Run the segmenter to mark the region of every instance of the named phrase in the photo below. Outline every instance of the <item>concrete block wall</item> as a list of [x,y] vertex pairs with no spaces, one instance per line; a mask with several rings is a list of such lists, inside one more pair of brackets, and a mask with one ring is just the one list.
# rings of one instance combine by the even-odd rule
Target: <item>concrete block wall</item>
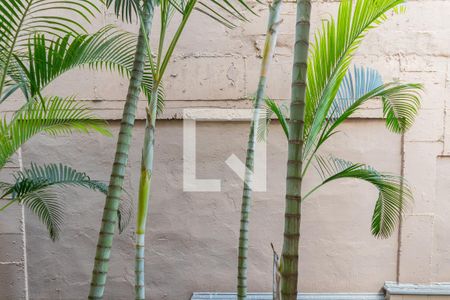
[[[27,266],[25,251],[25,226],[23,217],[24,215],[23,207],[18,205],[9,206],[6,211],[2,212],[0,219],[0,299],[26,299],[28,295]],[[7,181],[11,179],[10,174],[19,169],[17,157],[13,157],[15,158],[3,169],[0,175],[0,180]],[[0,207],[6,205],[8,200],[0,200]]]
[[[368,230],[376,192],[352,181],[343,181],[323,190],[303,206],[300,288],[306,292],[379,292],[385,280],[416,283],[450,282],[450,204],[450,33],[450,0],[409,0],[406,14],[394,16],[367,36],[353,63],[378,69],[386,80],[398,79],[425,84],[423,106],[415,126],[402,138],[386,131],[380,118],[380,106],[374,101],[343,126],[343,132],[328,144],[325,150],[339,157],[371,164],[381,170],[405,174],[415,193],[415,204],[408,212],[399,230],[389,240],[374,240]],[[166,109],[158,125],[157,160],[147,248],[147,283],[151,299],[188,299],[193,291],[233,291],[239,218],[241,180],[223,163],[231,153],[244,158],[248,124],[244,122],[205,122],[198,126],[197,167],[200,178],[222,178],[223,191],[219,193],[185,193],[182,189],[182,109],[190,107],[249,108],[256,86],[267,13],[266,6],[253,4],[261,17],[248,15],[252,23],[243,23],[231,31],[197,13],[189,23],[168,70],[165,82],[167,98]],[[103,200],[100,195],[79,190],[69,190],[66,222],[61,241],[54,244],[47,238],[45,230],[33,216],[27,214],[28,274],[24,272],[25,257],[19,257],[16,247],[23,247],[22,230],[15,231],[21,223],[20,206],[0,216],[0,278],[14,278],[18,281],[0,281],[0,291],[12,291],[17,299],[24,298],[26,274],[30,280],[29,299],[78,299],[86,296]],[[271,241],[281,250],[281,243],[286,147],[281,129],[273,123],[268,146],[268,192],[256,193],[251,224],[250,290],[269,292],[271,279]],[[115,140],[92,135],[88,137],[75,135],[56,139],[41,135],[24,147],[25,164],[33,162],[63,161],[100,179],[108,180]],[[82,70],[67,74],[47,90],[47,94],[76,95],[94,109],[99,116],[111,122],[112,130],[116,133],[128,82],[112,74]],[[293,34],[295,19],[295,2],[284,3],[278,47],[270,75],[267,95],[281,101],[289,100]],[[116,239],[107,291],[108,299],[127,299],[133,293],[133,226]],[[132,197],[137,191],[145,99],[141,99],[126,183],[127,190]],[[337,12],[338,0],[313,1],[313,30],[324,19]],[[112,13],[104,12],[95,24],[100,26],[116,21]],[[2,109],[10,110],[18,105],[20,99],[7,103]]]

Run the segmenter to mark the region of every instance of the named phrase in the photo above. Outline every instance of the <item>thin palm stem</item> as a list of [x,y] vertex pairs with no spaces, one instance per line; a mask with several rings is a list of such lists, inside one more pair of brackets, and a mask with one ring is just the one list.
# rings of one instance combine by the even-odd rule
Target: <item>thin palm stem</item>
[[183,12],[183,17],[175,33],[165,54],[162,53],[165,36],[166,28],[168,24],[168,2],[161,3],[161,15],[162,20],[159,45],[157,55],[156,66],[152,59],[151,47],[147,36],[144,40],[154,80],[154,85],[146,115],[146,124],[144,138],[144,143],[142,152],[141,171],[139,193],[137,219],[136,242],[135,269],[135,299],[140,300],[145,299],[145,262],[144,258],[145,248],[145,233],[151,189],[151,182],[153,170],[155,134],[156,121],[157,117],[157,104],[158,90],[169,60],[192,12],[197,0],[189,0],[188,4]]
[[292,96],[290,108],[289,138],[286,189],[286,201],[285,216],[284,237],[282,253],[281,290],[282,300],[295,300],[297,296],[298,266],[298,255],[300,230],[301,206],[302,168],[303,163],[304,123],[308,50],[309,46],[310,15],[311,11],[311,0],[297,0],[297,6],[296,27],[294,53],[292,80]]
[[154,11],[154,7],[153,0],[145,0],[143,6],[142,22],[143,24],[140,29],[136,49],[131,77],[121,123],[114,162],[104,209],[101,227],[98,242],[89,295],[89,299],[103,299],[104,290],[109,266],[109,261],[117,217],[117,212],[119,207],[130,145],[140,91],[145,63],[146,51],[146,39],[150,32]]
[[137,216],[136,237],[135,275],[135,300],[141,300],[145,299],[145,262],[144,258],[146,225],[149,205],[151,182],[153,170],[155,133],[156,118],[157,112],[157,106],[158,88],[157,85],[151,95],[150,108],[147,109],[144,142],[142,153],[141,168]]
[[239,300],[247,299],[247,266],[248,262],[249,217],[251,206],[252,186],[254,167],[254,154],[256,142],[256,129],[258,128],[260,119],[259,112],[264,102],[264,94],[266,85],[269,66],[273,56],[276,44],[282,0],[275,0],[269,8],[270,12],[268,22],[268,26],[262,58],[262,62],[259,82],[256,97],[254,103],[252,121],[251,121],[246,159],[246,168],[242,200],[238,257],[237,293]]
[[10,206],[16,202],[18,200],[13,199],[15,200],[9,200],[8,203],[0,208],[0,212],[3,211]]

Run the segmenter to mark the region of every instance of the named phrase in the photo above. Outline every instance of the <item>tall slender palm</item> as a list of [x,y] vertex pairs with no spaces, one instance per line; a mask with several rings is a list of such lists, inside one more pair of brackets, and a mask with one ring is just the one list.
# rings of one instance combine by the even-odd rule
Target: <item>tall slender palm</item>
[[[135,118],[138,99],[139,99],[140,87],[142,83],[145,64],[145,41],[149,34],[153,18],[155,4],[153,0],[145,0],[140,8],[142,12],[141,20],[142,26],[140,27],[138,39],[134,56],[133,66],[126,99],[117,143],[115,156],[105,203],[100,231],[97,246],[89,295],[89,299],[102,299],[109,265],[109,261],[117,217],[117,212],[119,207],[129,150]],[[128,7],[128,5],[135,5],[136,10],[139,6],[133,1],[125,1],[123,7]],[[108,1],[109,5],[113,1]]]
[[[153,88],[146,112],[146,122],[144,134],[144,142],[142,152],[140,181],[139,188],[136,232],[135,278],[135,299],[145,299],[145,262],[144,258],[145,244],[145,236],[149,202],[151,181],[153,170],[154,154],[155,130],[158,107],[157,95],[166,69],[177,43],[198,0],[179,1],[176,7],[168,1],[162,0],[159,6],[161,23],[159,37],[160,37],[156,54],[156,59],[154,60],[150,44],[148,39],[146,39],[147,56],[150,66],[154,83]],[[181,20],[176,29],[175,33],[171,39],[167,51],[164,46],[167,37],[166,32],[175,9],[182,14]]]
[[282,0],[275,0],[269,7],[269,16],[264,48],[262,58],[260,76],[256,96],[254,101],[252,118],[248,140],[246,159],[246,170],[244,180],[244,184],[242,201],[238,255],[237,290],[238,299],[246,299],[247,295],[247,280],[248,240],[249,232],[248,227],[252,193],[252,186],[254,167],[254,155],[257,136],[257,130],[259,127],[260,116],[259,112],[264,103],[264,95],[270,63],[274,54],[277,38],[278,28],[281,21],[280,16]]
[[[372,223],[372,232],[375,236],[386,237],[390,235],[404,207],[403,201],[413,197],[407,186],[402,188],[401,179],[395,176],[379,173],[372,168],[361,164],[355,164],[339,159],[321,157],[317,155],[318,148],[336,132],[336,128],[366,101],[372,98],[380,97],[383,104],[383,111],[388,129],[397,132],[405,132],[412,124],[420,104],[418,93],[422,86],[418,84],[382,83],[378,74],[372,70],[356,69],[353,74],[348,71],[353,55],[368,31],[381,23],[387,18],[386,13],[402,4],[404,0],[382,0],[378,1],[360,0],[355,1],[343,0],[339,7],[337,22],[333,19],[326,21],[316,34],[307,62],[309,21],[311,2],[298,0],[297,23],[289,129],[285,127],[289,140],[284,239],[281,265],[282,281],[282,300],[296,300],[298,273],[298,256],[301,204],[311,193],[326,183],[341,178],[358,178],[374,184],[379,191],[379,197],[376,203]],[[302,180],[313,160],[323,177],[323,182],[302,197]]]
[[292,76],[291,97],[289,131],[289,138],[287,172],[286,183],[286,206],[283,249],[282,248],[281,294],[283,300],[292,300],[297,298],[298,246],[299,241],[301,189],[302,177],[302,160],[304,116],[305,106],[307,63],[309,41],[311,2],[310,0],[297,0],[296,27],[295,35],[294,58]]
[[[184,27],[194,8],[227,26],[233,25],[228,19],[217,12],[218,8],[241,20],[246,19],[233,2],[212,0],[200,1],[186,0],[170,1],[166,0],[162,1],[144,0],[143,2],[136,0],[107,0],[106,5],[114,5],[115,14],[122,16],[123,20],[130,21],[137,16],[139,17],[140,29],[134,57],[134,66],[131,77],[123,114],[110,183],[106,200],[97,247],[89,297],[91,299],[102,299],[107,274],[116,218],[116,213],[119,206],[132,131],[134,125],[136,109],[143,72],[149,70],[154,81],[151,92],[147,95],[149,103],[146,116],[145,143],[143,151],[142,168],[139,192],[137,239],[138,237],[136,260],[136,297],[141,297],[145,292],[143,284],[143,263],[145,226],[153,161],[154,130],[157,110],[162,106],[161,102],[157,100],[161,90],[160,85],[162,76]],[[161,5],[161,22],[160,37],[156,63],[153,60],[149,44],[149,37],[155,5]],[[182,14],[182,19],[167,49],[164,49],[164,44],[167,26],[174,11]],[[235,0],[247,9],[251,10],[244,0]]]
[[[160,3],[160,10],[161,20],[158,45],[154,60],[150,44],[147,39],[147,57],[149,61],[152,77],[154,81],[153,89],[146,112],[146,123],[144,137],[144,143],[142,151],[140,184],[139,189],[136,234],[135,279],[135,299],[145,299],[145,274],[144,270],[145,264],[144,256],[145,246],[145,236],[146,226],[150,196],[150,189],[153,170],[155,134],[155,130],[158,108],[157,93],[159,89],[166,69],[175,48],[188,20],[195,8],[228,27],[235,26],[230,21],[225,18],[218,12],[216,8],[211,7],[200,1],[196,0],[180,0],[176,1],[162,0]],[[181,14],[181,21],[176,25],[176,29],[174,34],[171,38],[166,50],[165,48],[167,32],[173,12]],[[244,16],[236,10],[236,8],[227,1],[218,8],[232,15],[238,19],[245,20]],[[248,9],[244,2],[238,1],[242,4]],[[219,2],[212,1],[217,6]]]

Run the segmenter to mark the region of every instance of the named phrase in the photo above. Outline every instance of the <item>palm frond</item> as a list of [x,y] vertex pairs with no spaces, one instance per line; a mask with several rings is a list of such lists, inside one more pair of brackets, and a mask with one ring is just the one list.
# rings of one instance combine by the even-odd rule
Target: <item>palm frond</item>
[[384,89],[382,93],[379,93],[383,103],[383,113],[386,120],[386,124],[387,128],[394,132],[399,133],[407,131],[413,124],[420,108],[420,92],[424,87],[420,84],[403,84],[391,83]]
[[316,169],[322,179],[322,183],[310,191],[304,198],[305,198],[320,187],[331,181],[346,178],[351,178],[365,181],[373,185],[378,190],[379,195],[375,205],[371,226],[371,232],[375,237],[388,238],[392,233],[400,217],[408,206],[413,200],[413,195],[408,185],[402,177],[393,175],[380,173],[373,168],[364,164],[354,163],[341,159],[331,157],[325,158],[316,155]]
[[276,116],[281,125],[287,139],[289,138],[289,126],[287,120],[287,107],[278,105],[274,100],[267,98],[265,102],[267,109],[274,113]]
[[405,0],[381,0],[377,1],[363,0],[358,1],[353,5],[354,1],[344,0],[340,3],[337,20],[332,19],[322,22],[322,28],[316,34],[312,43],[308,61],[307,82],[304,135],[306,139],[306,150],[304,154],[308,155],[312,144],[316,141],[318,135],[321,130],[344,77],[348,69],[355,52],[370,29],[375,28],[387,18],[386,13],[402,4]]
[[21,203],[31,210],[46,226],[48,230],[51,239],[54,241],[58,239],[61,228],[63,221],[63,215],[64,207],[63,203],[59,200],[56,194],[48,189],[44,188],[42,189],[38,189],[25,193],[20,197],[18,197],[19,202]]
[[[0,94],[3,93],[4,85],[9,72],[9,67],[15,55],[25,50],[28,44],[30,36],[37,32],[45,33],[48,38],[57,37],[68,34],[75,34],[86,32],[83,23],[90,24],[90,18],[99,10],[92,0],[65,1],[57,0],[4,0],[0,2]],[[75,21],[81,18],[81,22]]]
[[72,186],[88,188],[89,189],[99,191],[105,194],[107,191],[107,185],[104,183],[96,180],[92,180],[86,173],[78,171],[69,166],[61,164],[48,164],[40,166],[32,163],[30,167],[18,172],[15,176],[15,182],[14,192],[19,196],[21,195],[20,191],[22,190],[21,186],[23,182],[32,182],[40,188],[45,188],[56,185],[61,186]]
[[271,110],[264,108],[263,108],[259,110],[259,120],[258,125],[256,129],[256,134],[257,140],[258,142],[265,141],[267,138],[270,123],[273,116],[273,114]]
[[196,10],[204,14],[227,27],[232,28],[236,26],[233,20],[242,21],[248,21],[248,20],[242,11],[247,11],[255,15],[256,15],[255,11],[249,6],[248,1],[242,0],[200,0]]
[[[255,14],[253,10],[245,0],[202,0],[197,3],[195,10],[230,28],[235,27],[235,24],[229,19],[233,19],[241,21],[248,21],[245,15],[241,10],[247,10]],[[106,3],[107,7],[113,7],[115,15],[124,21],[130,23],[139,17],[142,12],[142,8],[140,2],[137,0],[107,0]],[[160,0],[155,2],[154,5],[161,5],[165,3],[170,5],[170,8],[184,15],[188,0]]]
[[43,98],[42,101],[32,101],[27,103],[23,108],[16,112],[11,121],[7,122],[6,118],[0,121],[0,168],[3,167],[8,160],[17,150],[21,146],[28,140],[37,134],[44,132],[52,135],[63,134],[67,134],[73,132],[81,132],[86,133],[92,131],[96,131],[105,135],[110,135],[105,122],[94,117],[90,111],[81,104],[76,102],[73,98],[66,98],[53,97],[49,98]]
[[133,21],[140,13],[141,9],[139,0],[108,0],[106,1],[106,5],[109,9],[109,7],[113,6],[116,16],[129,23],[133,22]]
[[18,90],[20,90],[25,97],[25,99],[30,99],[30,90],[29,86],[27,82],[28,81],[25,73],[22,68],[21,59],[23,59],[23,55],[18,55],[14,54],[13,59],[9,62],[9,66],[6,70],[6,76],[4,82],[2,91],[0,97],[0,104]]
[[[2,50],[9,49],[14,49],[18,46],[23,46],[27,44],[28,37],[36,32],[45,33],[50,37],[59,36],[69,33],[81,33],[86,31],[83,23],[90,24],[92,18],[96,13],[100,11],[96,4],[97,1],[87,0],[68,1],[54,0],[3,0],[0,5],[0,20],[0,42]],[[76,22],[78,18],[82,22]]]
[[[45,35],[35,35],[32,42],[29,47],[27,63],[23,63],[19,60],[22,67],[22,71],[26,74],[27,84],[30,88],[30,94],[33,96],[40,94],[41,90],[62,74],[76,68],[86,67],[95,70],[107,70],[116,72],[123,76],[130,77],[132,71],[134,54],[137,39],[135,35],[118,29],[113,26],[106,26],[94,34],[73,36],[71,35],[66,35],[50,42],[46,40]],[[141,89],[147,97],[150,97],[153,84],[153,80],[149,64],[145,68]],[[164,92],[162,86],[158,89],[158,102],[160,107],[163,107],[164,97]]]
[[[61,226],[63,222],[63,210],[64,206],[62,202],[58,200],[57,194],[52,191],[49,184],[47,184],[45,179],[41,178],[33,178],[35,179],[26,178],[16,179],[16,183],[12,184],[8,184],[4,183],[2,187],[3,198],[7,196],[11,196],[10,204],[18,202],[26,206],[46,225],[51,239],[54,241],[58,239]],[[4,206],[3,209],[8,206]]]
[[9,195],[11,195],[11,193],[13,185],[9,183],[0,181],[0,200],[6,199],[5,198]]
[[[17,201],[26,205],[36,214],[47,227],[52,240],[56,240],[58,237],[63,218],[63,211],[64,205],[62,201],[51,188],[60,188],[69,186],[86,188],[107,194],[107,185],[100,181],[91,179],[86,173],[78,171],[69,166],[61,164],[48,164],[40,166],[32,163],[30,167],[20,171],[14,176],[15,180],[15,184],[0,184],[0,189],[4,195],[3,196],[11,195],[13,200]],[[124,230],[128,224],[131,218],[133,209],[130,201],[122,201],[118,213],[119,224],[118,222],[120,233]]]
[[378,71],[368,68],[354,66],[353,71],[348,70],[339,87],[339,89],[328,113],[328,119],[335,120],[342,116],[347,109],[351,106],[359,99],[381,86],[383,83],[381,75]]
[[355,68],[353,73],[349,71],[344,79],[336,97],[334,100],[326,122],[323,127],[322,133],[318,138],[318,146],[326,140],[334,133],[337,127],[361,107],[366,101],[376,98],[380,98],[383,105],[383,112],[387,128],[393,132],[400,133],[407,131],[412,125],[420,107],[420,93],[422,89],[422,84],[416,84],[395,82],[383,83],[380,74],[375,70],[368,68]]
[[289,136],[289,128],[287,120],[287,107],[283,105],[283,106],[278,105],[274,100],[267,97],[265,100],[265,106],[262,110],[259,123],[258,122],[257,135],[257,140],[261,141],[265,140],[268,133],[268,129],[274,114],[279,121],[287,139]]

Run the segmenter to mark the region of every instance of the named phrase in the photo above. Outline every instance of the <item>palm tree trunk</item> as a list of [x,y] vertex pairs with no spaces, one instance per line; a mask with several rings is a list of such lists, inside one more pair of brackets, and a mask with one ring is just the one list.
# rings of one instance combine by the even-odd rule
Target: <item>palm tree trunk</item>
[[144,143],[142,153],[141,170],[137,216],[136,239],[135,274],[135,300],[141,300],[145,299],[145,274],[144,269],[145,233],[148,210],[151,181],[153,169],[154,146],[155,138],[155,128],[157,109],[157,87],[154,87],[154,91],[152,92],[150,104],[150,109],[147,109],[147,114],[145,132]]
[[292,86],[290,112],[290,122],[286,187],[286,202],[285,215],[284,238],[282,253],[282,277],[281,288],[282,300],[295,300],[297,296],[298,270],[298,263],[301,211],[302,165],[303,161],[302,157],[304,140],[304,116],[306,91],[307,63],[309,39],[311,4],[311,0],[297,0],[297,10],[294,55],[292,79]]
[[132,136],[132,131],[134,124],[137,105],[139,97],[145,63],[146,49],[146,38],[149,34],[153,18],[154,8],[153,0],[146,0],[143,5],[142,24],[139,34],[129,86],[121,123],[119,136],[116,148],[116,152],[103,214],[102,221],[97,247],[89,295],[89,299],[103,299],[104,289],[109,265],[109,261],[111,250],[117,219],[117,213],[121,197],[130,144]]
[[259,119],[259,110],[264,102],[264,93],[266,85],[268,69],[273,56],[276,43],[282,0],[275,0],[270,7],[270,11],[264,49],[262,59],[262,63],[259,82],[256,96],[248,141],[248,145],[246,157],[246,171],[244,181],[244,186],[242,200],[239,243],[238,262],[237,288],[238,300],[246,299],[247,293],[247,268],[248,246],[248,232],[249,216],[251,205],[251,199],[254,164],[254,155],[256,140],[256,131],[258,127]]

